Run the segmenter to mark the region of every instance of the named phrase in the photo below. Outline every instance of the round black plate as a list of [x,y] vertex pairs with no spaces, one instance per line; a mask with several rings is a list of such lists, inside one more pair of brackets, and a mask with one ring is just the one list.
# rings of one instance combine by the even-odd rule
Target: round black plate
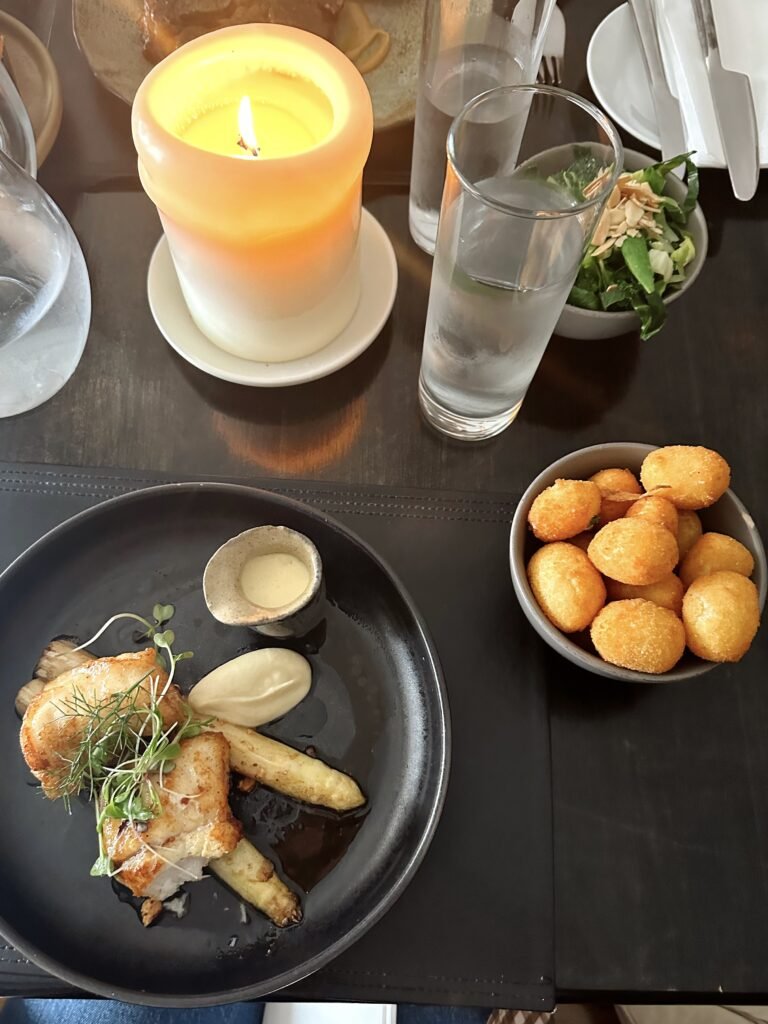
[[[437,657],[418,612],[394,575],[364,543],[333,520],[296,502],[250,488],[221,484],[181,484],[150,489],[119,497],[72,518],[29,548],[0,578],[2,677],[0,820],[6,821],[6,837],[0,850],[0,929],[7,940],[41,967],[67,981],[101,995],[150,1004],[201,1005],[259,997],[299,980],[324,965],[364,933],[400,895],[425,853],[441,811],[448,770],[448,711]],[[319,814],[264,789],[234,801],[249,838],[277,862],[283,876],[302,896],[304,922],[281,931],[251,908],[244,924],[239,899],[213,877],[191,885],[189,913],[179,921],[167,912],[153,927],[144,930],[132,905],[118,900],[109,879],[88,877],[96,849],[92,807],[76,802],[69,818],[60,802],[48,803],[33,784],[19,751],[14,692],[30,677],[40,650],[58,633],[74,634],[86,641],[108,617],[121,610],[148,614],[156,601],[175,604],[176,650],[195,649],[195,659],[178,664],[182,688],[241,650],[261,645],[250,632],[219,625],[206,610],[200,584],[207,559],[222,542],[244,529],[273,522],[302,531],[315,542],[323,560],[329,603],[325,634],[314,636],[313,688],[304,702],[266,731],[300,748],[314,746],[321,757],[356,777],[370,800],[363,815]],[[91,648],[103,655],[136,648],[131,625],[121,622]]]

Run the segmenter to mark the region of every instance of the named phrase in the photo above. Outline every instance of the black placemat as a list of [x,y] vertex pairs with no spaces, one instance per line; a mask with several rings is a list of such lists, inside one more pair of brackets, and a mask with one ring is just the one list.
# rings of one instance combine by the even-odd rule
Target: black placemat
[[558,991],[565,997],[576,992],[618,1002],[669,1001],[764,1004],[768,999],[768,633],[765,624],[747,655],[738,665],[718,666],[705,676],[675,685],[616,685],[575,669],[562,673],[558,656],[546,649],[541,660],[549,682],[551,720]]
[[[507,560],[508,530],[515,502],[504,497],[364,488],[350,489],[321,484],[258,480],[257,484],[306,502],[338,517],[362,536],[394,567],[418,603],[436,642],[446,676],[454,727],[451,778],[443,817],[424,864],[400,901],[380,923],[329,967],[282,994],[288,998],[437,1003],[547,1009],[554,1003],[551,813],[548,720],[540,646],[513,599]],[[158,474],[0,464],[0,567],[40,535],[74,513],[117,494],[169,480]],[[0,950],[0,993],[7,995],[74,995],[76,991],[45,974],[7,947]]]

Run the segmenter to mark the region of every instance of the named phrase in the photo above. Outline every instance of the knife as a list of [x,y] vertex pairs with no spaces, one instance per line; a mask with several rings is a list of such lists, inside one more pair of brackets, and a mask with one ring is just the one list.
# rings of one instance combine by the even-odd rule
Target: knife
[[755,110],[750,81],[747,75],[725,69],[721,63],[716,29],[711,0],[692,0],[699,38],[708,72],[710,88],[719,132],[734,194],[738,200],[750,200],[756,191],[759,174],[759,148]]
[[[686,135],[679,102],[670,90],[664,68],[659,42],[657,22],[652,0],[630,0],[641,43],[645,64],[649,79],[661,146],[662,157],[666,160],[687,151]],[[682,177],[683,165],[674,172]]]

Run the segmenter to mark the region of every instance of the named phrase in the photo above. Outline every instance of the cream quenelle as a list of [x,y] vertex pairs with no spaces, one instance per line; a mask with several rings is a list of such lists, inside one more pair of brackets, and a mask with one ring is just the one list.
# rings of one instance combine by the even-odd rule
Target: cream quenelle
[[311,666],[306,659],[294,651],[283,648],[265,648],[246,653],[226,662],[203,677],[190,691],[188,701],[198,714],[218,718],[233,724],[254,728],[283,716],[305,698],[311,686]]

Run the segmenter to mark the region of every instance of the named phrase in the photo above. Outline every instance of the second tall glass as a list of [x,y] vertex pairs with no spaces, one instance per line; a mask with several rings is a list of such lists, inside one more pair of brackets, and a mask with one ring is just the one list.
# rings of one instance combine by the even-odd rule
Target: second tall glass
[[447,142],[448,164],[429,299],[419,386],[421,408],[428,422],[444,433],[460,439],[485,439],[498,433],[514,420],[565,303],[600,214],[622,169],[623,149],[615,128],[600,110],[577,95],[545,86],[520,86],[491,90],[470,102],[452,124]]
[[426,0],[420,71],[415,122],[409,209],[410,233],[418,245],[430,254],[434,252],[445,171],[445,148],[448,131],[453,119],[471,99],[492,88],[533,82],[536,77],[546,30],[556,0]]

